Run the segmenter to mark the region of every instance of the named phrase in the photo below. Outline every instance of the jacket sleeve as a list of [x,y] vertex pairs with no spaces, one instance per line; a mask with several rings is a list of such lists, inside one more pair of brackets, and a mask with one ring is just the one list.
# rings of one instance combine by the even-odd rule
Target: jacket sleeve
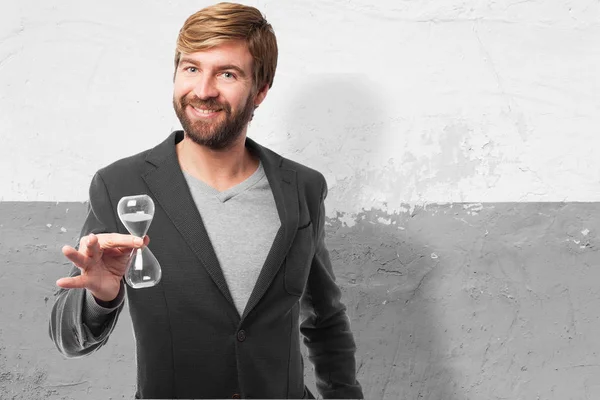
[[308,349],[309,360],[314,366],[317,390],[323,398],[364,398],[361,386],[356,379],[356,364],[355,357],[356,347],[345,306],[341,301],[341,292],[335,281],[333,269],[325,243],[324,225],[325,213],[324,201],[327,194],[327,185],[323,177],[317,225],[316,247],[306,288],[300,300],[301,306],[300,330],[304,338],[304,343]]
[[[60,288],[55,294],[56,299],[52,309],[49,324],[49,335],[60,352],[68,358],[77,358],[90,354],[106,343],[117,322],[118,317],[124,306],[124,302],[108,316],[98,316],[104,320],[94,327],[95,334],[83,321],[83,311],[85,303],[86,289],[66,289]],[[100,174],[96,173],[92,180],[89,191],[89,204],[86,218],[79,237],[94,233],[118,232],[114,210],[104,182]],[[68,276],[76,276],[80,274],[80,270],[73,266]]]

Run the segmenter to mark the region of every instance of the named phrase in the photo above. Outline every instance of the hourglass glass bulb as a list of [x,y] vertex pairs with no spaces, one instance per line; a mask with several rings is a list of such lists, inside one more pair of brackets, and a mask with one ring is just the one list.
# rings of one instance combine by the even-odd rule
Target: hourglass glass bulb
[[129,286],[135,289],[156,286],[160,281],[162,276],[162,272],[158,261],[147,247],[145,246],[134,251],[129,267],[125,275],[125,279]]

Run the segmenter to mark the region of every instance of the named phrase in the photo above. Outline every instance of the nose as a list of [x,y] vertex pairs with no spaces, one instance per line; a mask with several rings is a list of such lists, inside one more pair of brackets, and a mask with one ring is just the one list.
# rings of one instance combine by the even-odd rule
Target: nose
[[216,84],[215,79],[211,76],[206,75],[202,74],[199,77],[194,88],[194,92],[197,97],[202,100],[205,100],[210,98],[214,98],[218,97],[219,93]]

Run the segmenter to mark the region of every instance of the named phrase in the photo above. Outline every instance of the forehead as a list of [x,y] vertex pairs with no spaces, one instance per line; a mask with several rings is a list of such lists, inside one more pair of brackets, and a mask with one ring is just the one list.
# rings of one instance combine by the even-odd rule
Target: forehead
[[211,48],[191,53],[181,53],[180,62],[186,60],[192,61],[207,66],[236,65],[242,69],[250,71],[252,67],[252,56],[245,41],[228,41]]

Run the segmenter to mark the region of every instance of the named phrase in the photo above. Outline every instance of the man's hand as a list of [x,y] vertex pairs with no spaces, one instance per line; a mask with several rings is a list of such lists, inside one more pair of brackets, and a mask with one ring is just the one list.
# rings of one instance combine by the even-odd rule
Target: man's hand
[[81,275],[74,277],[67,277],[57,280],[56,284],[63,288],[84,288],[88,290],[98,299],[104,301],[110,301],[117,297],[120,287],[120,282],[126,271],[133,250],[149,244],[149,237],[145,235],[143,239],[130,235],[110,233],[106,234],[91,234],[81,238],[78,250],[66,244],[62,249],[63,254],[81,270]]

